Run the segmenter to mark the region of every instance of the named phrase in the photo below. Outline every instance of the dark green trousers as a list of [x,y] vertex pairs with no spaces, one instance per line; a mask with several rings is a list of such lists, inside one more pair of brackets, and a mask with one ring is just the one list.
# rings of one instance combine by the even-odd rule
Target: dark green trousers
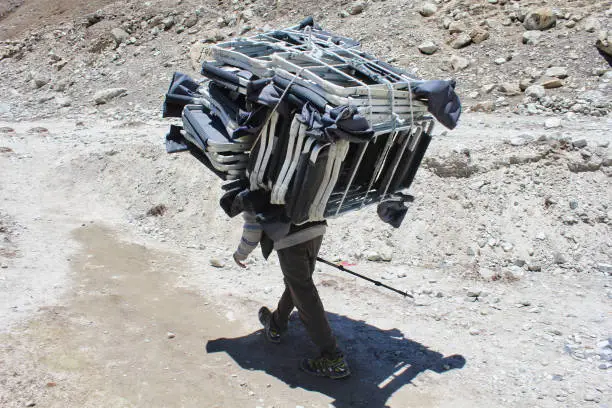
[[311,339],[323,354],[334,354],[338,353],[336,341],[328,322],[320,297],[312,279],[315,268],[316,258],[324,237],[320,236],[309,241],[277,251],[282,271],[284,276],[285,290],[279,301],[277,309],[274,313],[274,321],[279,329],[283,330],[287,327],[288,319],[294,307],[298,310],[301,319]]

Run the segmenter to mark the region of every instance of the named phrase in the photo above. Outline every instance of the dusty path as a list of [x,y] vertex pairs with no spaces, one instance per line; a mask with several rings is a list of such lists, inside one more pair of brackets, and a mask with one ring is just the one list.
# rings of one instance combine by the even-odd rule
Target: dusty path
[[[228,266],[217,270],[207,265],[211,257],[226,259],[237,239],[239,220],[229,221],[216,208],[217,182],[202,172],[196,161],[164,155],[159,140],[165,128],[156,124],[119,123],[112,126],[88,120],[73,122],[0,124],[14,129],[0,132],[0,146],[11,149],[0,154],[0,214],[14,257],[0,257],[0,321],[5,329],[0,330],[0,406],[21,407],[31,402],[42,407],[328,407],[407,407],[507,407],[605,406],[610,400],[609,370],[601,369],[598,345],[612,334],[609,275],[564,268],[531,273],[514,282],[474,280],[466,265],[441,260],[438,264],[411,261],[418,248],[404,242],[409,230],[389,231],[372,226],[372,215],[352,215],[334,222],[325,246],[325,256],[335,257],[334,248],[359,244],[363,239],[382,240],[407,251],[390,265],[361,261],[355,268],[415,292],[417,302],[408,302],[323,267],[318,274],[321,292],[341,343],[348,352],[355,376],[347,381],[335,383],[306,377],[296,369],[299,359],[314,352],[297,320],[285,344],[274,348],[262,340],[254,314],[260,304],[272,305],[282,289],[275,258],[267,265],[256,256],[247,272]],[[446,154],[491,134],[483,146],[504,151],[502,140],[535,129],[540,123],[488,118],[487,125],[474,115],[459,132],[438,138],[431,155]],[[603,172],[584,173],[567,182],[583,186],[582,202],[596,197],[609,202],[610,184]],[[592,126],[589,140],[596,144],[610,139],[610,123],[605,121],[568,124],[563,131],[571,138],[580,136],[585,126]],[[600,234],[602,248],[610,246],[609,225],[596,223],[586,231]],[[169,206],[169,215],[157,218],[143,216],[148,208],[161,202]],[[434,238],[450,225],[443,216]],[[409,271],[398,278],[387,275],[399,269]],[[451,230],[442,240],[450,246],[454,240]],[[417,186],[417,193],[427,205],[427,193]],[[432,175],[425,170],[421,177],[433,183]],[[349,233],[360,224],[359,238]]]

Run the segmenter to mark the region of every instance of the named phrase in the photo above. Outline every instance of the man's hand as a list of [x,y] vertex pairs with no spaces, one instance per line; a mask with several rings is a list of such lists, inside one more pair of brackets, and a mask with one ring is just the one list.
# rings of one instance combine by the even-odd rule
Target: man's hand
[[237,258],[237,253],[234,253],[233,256],[233,258],[236,264],[242,268],[246,268],[247,267],[246,264],[241,261]]

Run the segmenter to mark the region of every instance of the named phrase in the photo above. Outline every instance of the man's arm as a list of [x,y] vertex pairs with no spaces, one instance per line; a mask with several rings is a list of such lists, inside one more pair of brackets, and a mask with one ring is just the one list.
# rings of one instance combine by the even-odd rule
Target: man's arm
[[243,228],[243,233],[238,247],[233,255],[234,259],[238,265],[244,268],[247,266],[243,263],[249,255],[258,245],[262,237],[262,227],[256,220],[255,215],[244,211],[243,216],[245,222]]

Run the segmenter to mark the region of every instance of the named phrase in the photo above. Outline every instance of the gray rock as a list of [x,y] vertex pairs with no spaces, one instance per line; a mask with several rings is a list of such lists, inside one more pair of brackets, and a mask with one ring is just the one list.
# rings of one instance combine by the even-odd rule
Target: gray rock
[[612,56],[612,31],[601,31],[598,36],[595,45],[600,51],[609,56]]
[[475,112],[491,112],[495,111],[496,107],[494,101],[483,101],[476,104],[471,107],[471,110]]
[[541,85],[546,89],[551,89],[558,88],[563,86],[563,82],[562,80],[558,78],[548,77],[543,77],[538,81],[540,85]]
[[504,273],[504,277],[509,280],[519,280],[523,278],[525,274],[525,272],[523,268],[518,266],[511,266],[511,267],[505,270]]
[[507,96],[513,96],[521,94],[521,91],[519,85],[515,83],[505,82],[507,83],[503,83],[498,86],[499,91],[503,93]]
[[523,44],[532,45],[537,45],[541,41],[542,33],[539,31],[527,31],[523,33],[522,40]]
[[534,99],[538,100],[544,97],[546,94],[545,88],[541,85],[532,85],[526,88],[525,91],[525,95]]
[[110,89],[100,90],[94,94],[94,104],[98,105],[107,103],[113,99],[123,95],[127,94],[127,89],[123,88],[108,88]]
[[455,49],[460,49],[465,47],[471,44],[472,40],[468,33],[461,33],[457,35],[457,36],[451,43],[451,47]]
[[492,92],[496,87],[496,85],[494,84],[485,84],[481,87],[481,91],[486,94],[488,94]]
[[486,40],[490,37],[489,31],[485,29],[480,27],[477,27],[472,30],[471,30],[469,34],[474,44],[479,44]]
[[588,143],[586,139],[582,138],[581,139],[573,140],[572,142],[572,146],[579,149],[587,147]]
[[558,118],[547,118],[544,124],[545,129],[551,129],[558,128],[562,126],[562,123],[560,119]]
[[467,292],[467,297],[476,298],[482,295],[482,290],[476,289],[469,289]]
[[367,260],[375,262],[379,262],[383,260],[381,254],[375,251],[369,250],[370,251],[365,251],[362,255],[362,257],[366,258]]
[[553,260],[555,264],[564,264],[568,262],[567,256],[564,254],[560,252],[555,252],[553,256]]
[[125,42],[129,39],[130,35],[124,30],[120,28],[115,28],[111,30],[111,35],[115,41],[116,45],[118,45]]
[[364,2],[356,2],[349,6],[348,10],[347,10],[350,15],[357,15],[363,12],[364,11],[366,6]]
[[436,5],[432,3],[428,2],[424,3],[423,3],[419,11],[420,14],[425,17],[429,17],[433,15],[437,12],[438,9]]
[[439,48],[434,42],[430,41],[426,41],[420,44],[419,44],[418,48],[420,52],[426,55],[431,55],[435,53]]
[[224,268],[225,266],[225,262],[217,258],[211,258],[209,262],[211,266],[215,267],[216,268]]
[[528,266],[528,270],[534,272],[540,272],[542,269],[541,265],[537,264],[529,264]]
[[198,22],[198,15],[194,13],[190,13],[190,14],[186,16],[184,21],[183,22],[183,26],[187,28],[191,28],[195,26]]
[[387,248],[383,248],[379,251],[381,260],[385,262],[389,262],[392,260],[393,256],[393,252],[392,248],[386,247]]
[[599,30],[600,30],[601,26],[598,20],[594,18],[590,18],[586,19],[584,25],[584,30],[587,32],[593,33]]
[[[491,281],[495,279],[498,276],[496,272],[490,269],[486,268],[479,268],[478,273],[481,278],[487,281]],[[469,293],[468,296],[470,296]]]
[[506,58],[502,57],[501,57],[494,59],[494,63],[497,65],[501,65],[505,63],[506,63]]
[[452,22],[451,22],[448,28],[449,32],[452,34],[462,33],[467,31],[468,29],[466,25],[463,22],[459,21],[454,21]]
[[33,401],[28,401],[27,403],[26,401],[25,407],[32,407],[36,406],[36,403]]
[[455,55],[452,55],[450,59],[450,63],[451,67],[454,71],[458,71],[463,70],[469,67],[470,63],[470,61],[466,58]]
[[44,86],[48,83],[50,82],[50,78],[44,75],[36,73],[33,77],[32,82],[33,80],[33,85],[36,89],[40,88]]
[[554,66],[549,68],[545,71],[545,76],[558,78],[563,79],[568,77],[567,68],[565,67]]
[[551,8],[545,7],[535,10],[531,11],[526,14],[523,22],[523,26],[528,30],[540,30],[540,31],[549,29],[555,26],[557,21],[557,16]]
[[66,107],[71,106],[72,102],[72,101],[69,97],[65,96],[56,96],[55,99],[56,104],[60,107]]
[[602,263],[598,263],[597,265],[597,269],[602,272],[607,274],[612,275],[612,264]]
[[574,210],[578,208],[579,204],[578,201],[574,200],[570,200],[569,203],[569,205],[570,209]]
[[175,22],[173,15],[168,17],[162,20],[161,24],[163,25],[164,29],[164,30],[168,30],[172,28],[174,26]]

